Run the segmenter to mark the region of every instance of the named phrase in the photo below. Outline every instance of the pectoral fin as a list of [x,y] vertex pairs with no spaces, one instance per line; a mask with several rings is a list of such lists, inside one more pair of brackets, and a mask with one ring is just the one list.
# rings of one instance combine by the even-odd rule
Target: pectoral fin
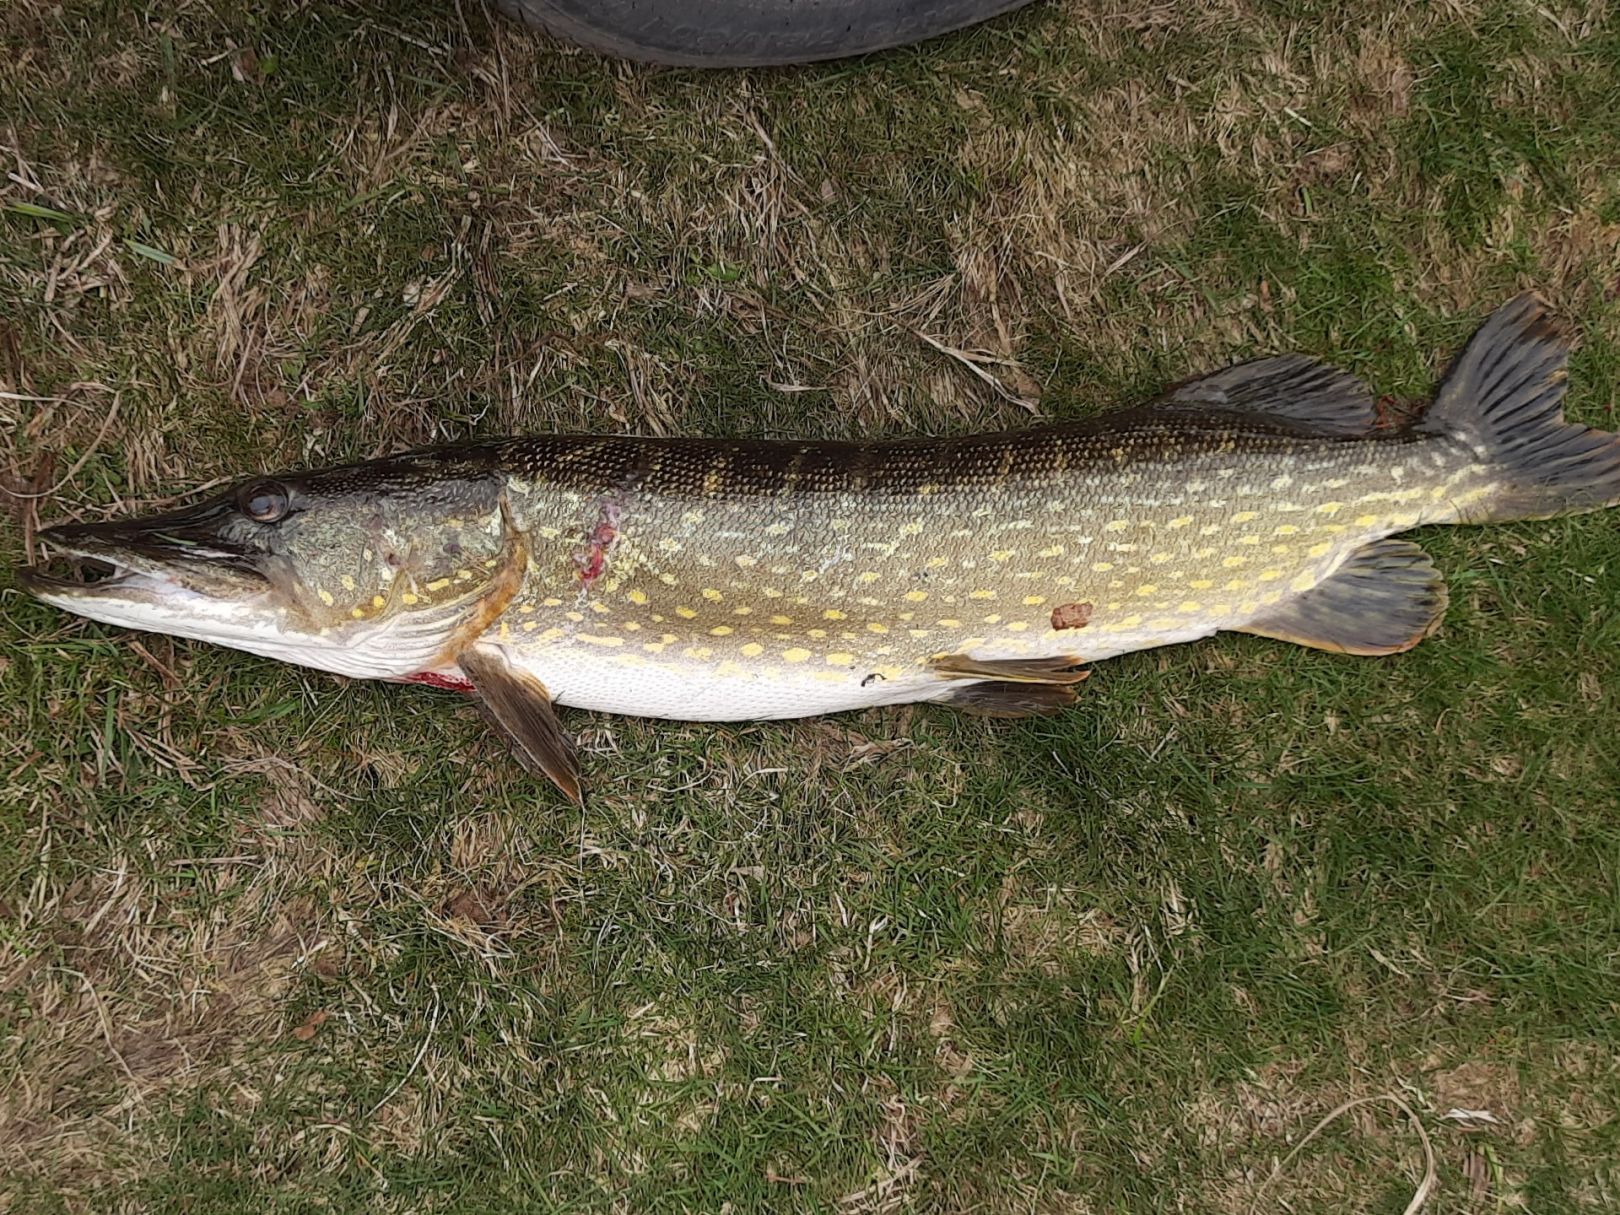
[[1352,554],[1341,567],[1322,583],[1237,630],[1324,650],[1361,655],[1388,655],[1410,649],[1439,628],[1448,602],[1444,580],[1421,547],[1403,540],[1383,539],[1366,545]]
[[490,719],[509,737],[523,766],[547,777],[571,800],[582,805],[581,776],[576,750],[562,729],[548,691],[538,679],[510,663],[504,650],[497,646],[479,645],[462,652],[456,661],[472,685]]

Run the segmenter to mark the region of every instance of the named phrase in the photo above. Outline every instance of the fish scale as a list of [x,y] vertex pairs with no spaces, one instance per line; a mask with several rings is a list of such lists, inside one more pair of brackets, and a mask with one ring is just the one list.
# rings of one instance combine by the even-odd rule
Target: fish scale
[[1176,387],[1156,404],[1078,422],[989,435],[863,443],[542,435],[411,453],[349,467],[252,479],[199,504],[147,519],[48,528],[39,539],[69,564],[71,577],[47,563],[21,570],[22,585],[40,598],[96,620],[216,642],[346,675],[416,681],[475,692],[523,761],[578,798],[581,774],[554,705],[690,720],[794,717],[888,703],[940,700],[972,712],[1012,718],[1068,706],[1092,661],[1231,629],[1352,655],[1398,654],[1434,632],[1445,615],[1445,581],[1419,547],[1395,535],[1421,525],[1537,518],[1596,509],[1620,502],[1620,438],[1563,420],[1567,341],[1532,295],[1501,307],[1476,333],[1422,416],[1392,425],[1361,380],[1297,354],[1241,363]]
[[[1394,434],[1356,441],[1313,435],[1281,420],[1140,414],[932,444],[772,444],[633,439],[520,442],[489,451],[491,465],[533,468],[535,477],[507,482],[518,526],[534,535],[542,520],[572,519],[531,546],[530,573],[494,632],[564,704],[650,716],[743,719],[831,711],[955,691],[928,671],[938,655],[963,654],[982,660],[1069,656],[1085,662],[1227,629],[1328,577],[1349,551],[1418,523],[1450,521],[1454,501],[1402,483],[1409,467],[1464,495],[1490,492],[1491,475],[1466,446],[1445,436]],[[598,576],[581,577],[582,552],[606,503],[619,520]],[[1085,630],[1053,628],[1053,611],[1074,602],[1092,605]]]

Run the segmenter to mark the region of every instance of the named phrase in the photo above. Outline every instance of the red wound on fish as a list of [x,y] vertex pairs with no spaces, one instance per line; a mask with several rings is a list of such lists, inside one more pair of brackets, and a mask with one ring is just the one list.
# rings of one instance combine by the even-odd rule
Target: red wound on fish
[[608,552],[617,537],[620,509],[616,503],[603,503],[599,520],[587,538],[584,552],[575,556],[581,582],[589,587],[605,570]]
[[403,677],[403,682],[428,686],[440,689],[470,694],[474,690],[471,682],[460,675],[453,675],[430,671],[424,671]]
[[1093,605],[1089,602],[1077,602],[1058,605],[1051,613],[1051,626],[1053,630],[1061,630],[1085,627],[1091,619]]

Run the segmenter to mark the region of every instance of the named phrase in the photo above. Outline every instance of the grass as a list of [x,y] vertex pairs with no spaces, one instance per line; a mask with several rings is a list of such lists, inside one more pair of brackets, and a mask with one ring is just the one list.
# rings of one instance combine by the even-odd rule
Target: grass
[[[1432,1136],[1440,1182],[1429,1212],[1604,1211],[1620,1203],[1620,816],[1620,540],[1612,516],[1420,534],[1453,587],[1444,632],[1405,657],[1363,662],[1238,636],[1104,663],[1064,717],[998,725],[922,708],[772,725],[684,726],[573,713],[594,796],[579,812],[523,776],[466,706],[441,693],[342,682],[233,653],[84,625],[0,588],[0,1207],[22,1210],[1238,1211],[1401,1211],[1418,1183],[1421,1145],[1393,1106],[1358,1106],[1260,1188],[1318,1117],[1354,1097],[1400,1094]],[[141,507],[245,470],[333,462],[433,440],[565,428],[755,435],[937,433],[1022,424],[1029,417],[917,336],[1010,361],[987,366],[1049,417],[1080,416],[1240,357],[1293,347],[1336,359],[1396,396],[1418,398],[1482,314],[1519,287],[1538,286],[1580,327],[1569,409],[1610,429],[1620,377],[1620,25],[1601,5],[1049,4],[922,48],[808,69],[708,75],[610,64],[487,21],[477,6],[13,4],[0,17],[5,180],[0,193],[0,376],[8,564],[39,519]]]

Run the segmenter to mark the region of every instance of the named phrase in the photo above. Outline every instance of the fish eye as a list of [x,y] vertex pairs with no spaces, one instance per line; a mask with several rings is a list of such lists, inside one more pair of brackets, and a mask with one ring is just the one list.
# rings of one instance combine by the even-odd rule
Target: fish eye
[[238,505],[244,514],[258,522],[268,524],[278,522],[286,516],[290,508],[290,500],[288,492],[282,484],[273,480],[265,480],[249,484],[238,493]]

